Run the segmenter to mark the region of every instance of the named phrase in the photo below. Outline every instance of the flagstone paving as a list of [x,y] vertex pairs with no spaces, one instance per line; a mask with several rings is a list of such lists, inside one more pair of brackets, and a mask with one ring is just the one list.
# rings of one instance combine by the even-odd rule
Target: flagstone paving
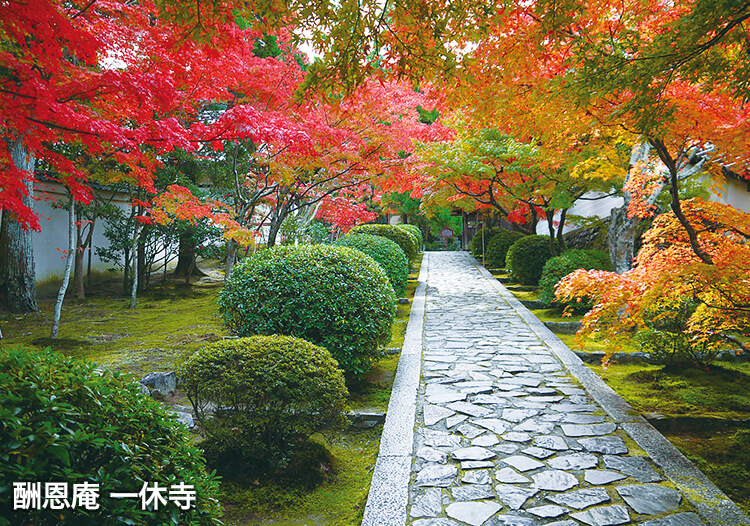
[[[641,422],[631,416],[616,422],[621,406],[613,410],[600,404],[623,403],[606,391],[598,402],[553,349],[548,337],[531,327],[527,315],[519,316],[519,307],[484,270],[479,270],[465,252],[426,253],[425,258],[427,287],[420,375],[411,420],[399,425],[413,425],[412,448],[402,447],[402,454],[381,452],[363,525],[407,524],[413,526],[538,526],[609,526],[625,524],[652,526],[697,526],[711,524],[744,525],[747,518],[730,502],[718,502],[719,514],[705,513],[706,505],[693,506],[701,497],[675,489],[675,481],[625,432]],[[401,477],[390,486],[409,484],[405,494],[390,501],[372,494],[390,485],[382,482],[382,469]],[[683,456],[667,471],[679,472]],[[400,467],[389,471],[387,462],[394,462]]]

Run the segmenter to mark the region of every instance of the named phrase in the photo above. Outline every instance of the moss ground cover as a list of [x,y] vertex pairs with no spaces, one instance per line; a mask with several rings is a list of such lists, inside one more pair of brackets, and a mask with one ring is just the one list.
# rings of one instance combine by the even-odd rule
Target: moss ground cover
[[58,340],[48,339],[52,318],[53,298],[39,298],[40,312],[23,315],[0,313],[0,324],[4,337],[2,345],[22,344],[39,348],[50,347],[72,357],[86,358],[110,369],[130,372],[137,376],[151,371],[172,369],[200,347],[229,333],[222,326],[216,303],[220,283],[188,286],[177,282],[158,283],[140,297],[137,310],[128,309],[128,300],[117,296],[118,283],[113,288],[101,287],[89,292],[86,300],[79,300],[71,296],[66,297]]
[[747,388],[750,383],[750,363],[736,364],[723,363],[712,367],[710,371],[693,368],[666,370],[660,366],[641,364],[624,364],[611,366],[605,370],[600,366],[592,366],[593,370],[628,401],[637,410],[642,413],[658,413],[666,415],[678,415],[703,416],[737,420],[750,419],[750,392]]
[[679,449],[737,504],[743,509],[746,514],[750,514],[750,429],[726,429],[721,430],[672,433],[665,433],[668,439]]

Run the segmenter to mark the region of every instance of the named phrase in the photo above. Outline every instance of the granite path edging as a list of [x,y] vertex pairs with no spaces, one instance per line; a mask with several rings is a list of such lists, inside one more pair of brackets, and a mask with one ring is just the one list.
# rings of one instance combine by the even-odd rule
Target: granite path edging
[[664,473],[695,507],[701,515],[709,524],[719,526],[750,526],[750,520],[736,504],[732,501],[658,431],[641,416],[599,377],[524,305],[469,254],[464,252],[465,256],[511,306],[537,336],[549,346],[569,371],[613,420],[645,451]]
[[374,471],[362,522],[362,526],[402,526],[406,523],[408,498],[408,491],[412,461],[413,437],[415,424],[417,391],[420,380],[428,266],[429,268],[429,253],[424,253],[423,259],[418,279],[419,283],[415,293],[396,375],[391,393],[386,419],[381,436],[379,452]]

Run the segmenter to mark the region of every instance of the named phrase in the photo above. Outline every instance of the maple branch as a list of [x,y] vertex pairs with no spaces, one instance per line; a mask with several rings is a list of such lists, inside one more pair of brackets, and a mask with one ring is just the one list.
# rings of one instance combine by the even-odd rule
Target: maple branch
[[670,181],[670,190],[671,200],[670,207],[677,218],[687,232],[691,248],[695,254],[705,263],[709,265],[715,265],[709,254],[704,251],[700,245],[697,234],[693,226],[689,221],[682,210],[679,194],[679,182],[677,168],[674,160],[669,153],[664,142],[660,139],[649,138],[649,143],[653,146],[662,162],[666,165],[669,171]]
[[750,346],[747,345],[743,343],[743,342],[736,338],[727,334],[719,334],[719,336],[728,341],[734,343],[740,347],[744,353],[750,353]]
[[49,127],[53,129],[58,129],[63,131],[67,131],[73,133],[78,133],[84,135],[98,136],[98,134],[93,132],[71,128],[47,121],[42,120],[34,118],[30,116],[24,117],[29,121]]
[[[715,45],[728,33],[735,27],[739,25],[750,17],[750,12],[748,12],[731,21],[713,37],[703,44],[699,45],[696,49],[689,53],[681,60],[676,63],[672,69],[675,70],[682,66],[697,56],[706,51]],[[674,57],[680,55],[677,53],[667,53],[669,54],[658,55],[650,57],[645,57],[641,59],[632,59],[635,60],[644,60],[666,58]],[[745,4],[739,13],[748,8],[748,4]]]
[[72,16],[71,15],[71,20],[74,20],[85,13],[96,1],[97,0],[91,0],[88,4],[83,7],[79,12]]
[[618,195],[618,191],[617,193],[616,191],[609,194],[602,195],[597,197],[589,197],[589,198],[581,196],[582,197],[578,197],[578,200],[591,201],[593,201],[610,197],[614,197]]

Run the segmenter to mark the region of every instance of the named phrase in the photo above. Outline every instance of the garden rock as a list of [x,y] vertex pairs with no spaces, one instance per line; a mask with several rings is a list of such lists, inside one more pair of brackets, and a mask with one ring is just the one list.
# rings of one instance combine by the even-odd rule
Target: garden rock
[[371,429],[378,425],[382,425],[385,421],[386,413],[378,411],[354,411],[347,415],[353,427],[361,429]]
[[545,321],[544,324],[548,328],[553,332],[557,334],[575,334],[581,327],[581,322],[559,322]]
[[[151,397],[155,397],[159,396],[166,397],[172,395],[176,391],[177,385],[177,374],[173,371],[171,372],[153,372],[147,374],[141,378],[140,383],[149,388]],[[155,396],[156,392],[159,394]]]
[[196,425],[192,414],[186,412],[176,411],[171,412],[177,417],[177,421],[186,426],[190,430],[195,429]]

